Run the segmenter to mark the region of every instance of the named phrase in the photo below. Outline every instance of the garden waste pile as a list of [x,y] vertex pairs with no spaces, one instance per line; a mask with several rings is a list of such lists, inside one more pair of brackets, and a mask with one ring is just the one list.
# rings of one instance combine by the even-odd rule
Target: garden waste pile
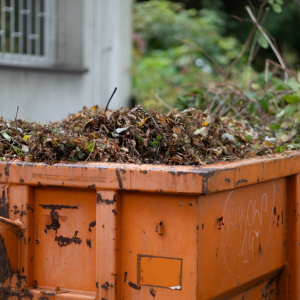
[[50,123],[45,125],[18,119],[11,121],[0,119],[0,160],[9,161],[17,159],[27,162],[44,162],[50,164],[61,162],[93,161],[102,162],[135,163],[179,165],[200,165],[246,158],[296,148],[294,141],[297,137],[296,131],[287,126],[279,137],[269,129],[273,120],[268,120],[267,116],[263,118],[257,117],[255,127],[250,119],[237,120],[232,117],[220,118],[192,108],[180,112],[176,109],[171,110],[168,114],[163,114],[154,109],[146,110],[139,106],[129,109],[109,110],[105,112],[96,106],[90,109],[85,107],[76,114],[72,114],[61,122]]

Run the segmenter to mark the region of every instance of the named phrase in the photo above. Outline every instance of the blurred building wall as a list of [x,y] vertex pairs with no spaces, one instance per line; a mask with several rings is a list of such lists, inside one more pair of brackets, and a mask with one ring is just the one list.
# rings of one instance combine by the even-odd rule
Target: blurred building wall
[[19,107],[18,118],[24,118],[34,121],[45,122],[59,120],[81,109],[84,105],[90,107],[97,104],[101,107],[105,107],[108,100],[115,87],[119,88],[110,104],[110,108],[125,107],[129,105],[130,91],[131,35],[131,20],[132,0],[64,0],[63,7],[58,14],[60,19],[63,20],[63,25],[57,29],[62,38],[58,41],[56,51],[60,52],[60,61],[54,65],[44,66],[25,64],[14,62],[1,61],[0,54],[0,116],[10,119],[14,119],[18,105]]

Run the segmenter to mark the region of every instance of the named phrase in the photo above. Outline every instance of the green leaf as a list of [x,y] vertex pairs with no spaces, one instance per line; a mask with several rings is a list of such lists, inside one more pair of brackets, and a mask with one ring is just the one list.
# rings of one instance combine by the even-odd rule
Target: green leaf
[[21,153],[21,149],[16,146],[12,146],[14,150],[17,154],[17,155],[21,155],[22,151]]
[[280,129],[281,125],[279,124],[273,124],[269,126],[270,130],[271,130],[275,131]]
[[9,136],[11,135],[9,135],[4,131],[2,131],[2,134],[5,139],[10,142],[12,138]]
[[252,136],[251,135],[247,135],[246,138],[249,142],[250,141],[252,140]]
[[156,148],[157,145],[157,141],[153,141],[151,144],[153,148]]
[[93,141],[90,140],[86,149],[90,152],[93,152],[94,148],[94,144]]
[[296,92],[300,90],[300,85],[296,80],[295,78],[290,78],[292,79],[288,80],[287,85],[295,91],[296,91]]
[[77,162],[79,160],[73,155],[71,159],[73,163]]
[[[283,0],[276,0],[274,1],[280,5],[283,5],[284,4]],[[271,2],[269,1],[268,1],[269,3]],[[273,0],[271,0],[271,1],[272,1]]]
[[287,95],[283,97],[287,103],[298,103],[300,100],[299,96],[295,95]]
[[270,5],[274,4],[274,0],[268,0],[268,2]]
[[258,39],[258,42],[262,48],[267,49],[269,46],[269,44],[265,37],[261,34],[260,35]]
[[81,152],[78,154],[78,156],[81,160],[83,157],[85,157],[85,153]]
[[283,12],[282,11],[282,7],[278,4],[273,4],[272,7],[274,11],[274,12],[279,13]]
[[291,150],[298,149],[300,148],[300,144],[298,143],[294,143],[287,145],[287,148]]
[[284,151],[283,150],[282,146],[277,146],[274,152],[276,153],[280,153]]
[[161,134],[160,136],[159,134],[156,138],[156,140],[161,140],[162,138]]

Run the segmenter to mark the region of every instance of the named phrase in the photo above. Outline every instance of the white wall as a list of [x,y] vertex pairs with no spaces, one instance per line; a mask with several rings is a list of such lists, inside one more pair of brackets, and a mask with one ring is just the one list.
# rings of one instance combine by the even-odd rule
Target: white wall
[[66,36],[64,66],[71,68],[80,67],[89,69],[87,73],[81,74],[53,73],[22,70],[12,70],[0,69],[0,116],[13,120],[18,106],[19,106],[18,118],[24,118],[33,121],[45,122],[59,120],[79,110],[85,105],[90,107],[96,104],[104,108],[115,86],[119,88],[111,103],[109,108],[124,107],[128,106],[130,94],[131,22],[131,0],[66,0],[65,15],[65,38]]

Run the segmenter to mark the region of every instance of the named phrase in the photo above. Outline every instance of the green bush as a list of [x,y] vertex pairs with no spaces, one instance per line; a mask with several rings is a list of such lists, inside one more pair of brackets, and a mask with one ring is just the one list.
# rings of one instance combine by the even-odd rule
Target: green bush
[[139,103],[143,103],[146,106],[153,106],[155,102],[159,108],[159,104],[155,99],[153,95],[153,91],[157,92],[164,101],[172,105],[175,103],[177,88],[188,83],[202,82],[199,72],[216,78],[218,74],[218,68],[225,68],[236,57],[242,47],[234,37],[222,37],[222,29],[226,22],[219,13],[206,9],[198,11],[194,9],[184,9],[183,5],[178,3],[174,3],[164,0],[153,0],[148,2],[136,3],[134,7],[134,15],[133,19],[134,29],[134,46],[133,81],[133,92]]

